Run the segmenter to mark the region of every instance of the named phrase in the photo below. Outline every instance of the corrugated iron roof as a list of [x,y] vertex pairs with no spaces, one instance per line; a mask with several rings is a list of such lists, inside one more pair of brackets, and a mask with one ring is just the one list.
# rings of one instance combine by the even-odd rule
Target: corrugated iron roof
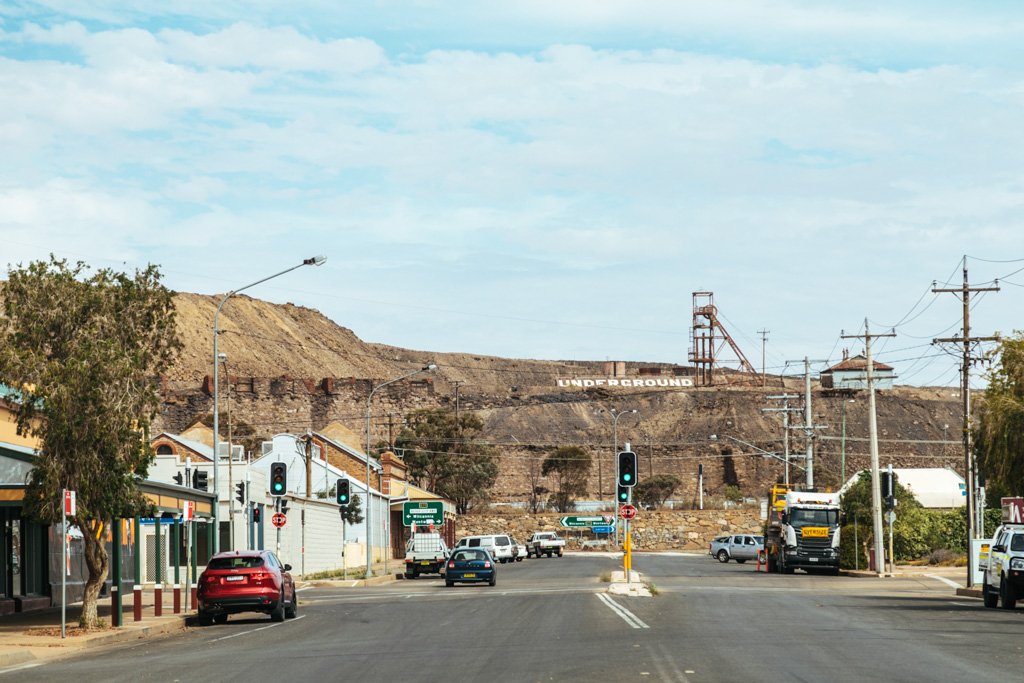
[[[862,370],[866,372],[867,366],[867,360],[865,355],[857,355],[844,360],[828,369],[824,372],[829,372],[849,370]],[[872,361],[873,370],[880,371],[893,371],[893,367],[875,360]]]

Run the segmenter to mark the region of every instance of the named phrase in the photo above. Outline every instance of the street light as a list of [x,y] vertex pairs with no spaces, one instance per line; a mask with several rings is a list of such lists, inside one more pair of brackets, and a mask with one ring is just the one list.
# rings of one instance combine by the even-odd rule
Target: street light
[[280,276],[304,266],[320,266],[325,262],[327,257],[322,255],[318,255],[313,257],[305,259],[301,263],[269,276],[261,279],[229,292],[220,300],[216,309],[213,324],[213,391],[214,395],[213,418],[214,443],[213,448],[214,497],[213,506],[213,546],[215,554],[220,551],[219,516],[219,484],[218,477],[220,460],[219,455],[219,354],[218,346],[219,331],[219,316],[224,305],[234,295],[249,288]]
[[[229,492],[234,490],[233,475],[232,452],[232,427],[231,414],[230,391],[231,387],[227,361],[227,354],[222,352],[218,354],[219,360],[223,363],[227,382],[227,393],[228,441],[228,488]],[[229,545],[231,550],[235,549],[234,518],[234,507],[233,503],[229,498]]]
[[[431,372],[437,369],[437,364],[432,363],[424,367],[401,376],[387,381],[371,389],[367,399],[365,444],[366,468],[366,511],[364,516],[366,521],[366,571],[365,576],[368,578],[373,576],[372,567],[371,519],[372,513],[372,503],[370,491],[371,487],[370,425],[372,400],[375,393],[381,388],[424,372]],[[385,539],[385,565],[390,546],[390,539]],[[385,519],[389,516],[389,509]]]

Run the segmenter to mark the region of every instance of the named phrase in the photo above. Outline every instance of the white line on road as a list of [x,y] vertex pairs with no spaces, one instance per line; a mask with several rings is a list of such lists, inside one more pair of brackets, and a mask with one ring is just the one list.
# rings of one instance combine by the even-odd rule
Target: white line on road
[[608,606],[629,625],[635,629],[647,629],[650,627],[631,612],[620,605],[608,596],[602,593],[598,593],[597,597]]
[[31,662],[28,663],[10,667],[2,670],[0,670],[0,675],[1,675],[38,667],[43,665],[46,662]]
[[[237,633],[213,639],[208,642],[217,642],[242,636],[247,635],[282,625],[289,622],[279,622],[247,631]],[[293,622],[303,619],[306,615],[299,615],[290,621]]]
[[963,587],[962,585],[945,577],[937,575],[933,575],[929,574],[928,577],[939,581],[955,589],[958,589]]

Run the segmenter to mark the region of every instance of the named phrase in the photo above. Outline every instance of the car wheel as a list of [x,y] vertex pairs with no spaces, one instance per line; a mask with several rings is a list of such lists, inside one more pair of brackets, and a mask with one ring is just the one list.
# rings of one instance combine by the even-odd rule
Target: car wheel
[[520,556],[516,558],[516,561],[519,562],[523,561],[524,558],[521,556]]
[[228,613],[222,613],[214,616],[213,619],[214,623],[219,624],[225,624],[228,620]]
[[214,619],[212,615],[203,612],[199,612],[198,617],[198,622],[200,626],[209,626],[213,624]]
[[1005,575],[1001,576],[1000,585],[999,598],[1002,609],[1011,610],[1015,609],[1017,600],[1016,595],[1011,585],[1006,579]]
[[297,614],[297,595],[293,590],[292,600],[288,604],[285,609],[285,619],[292,619],[296,618]]
[[983,584],[982,593],[984,606],[987,608],[996,608],[998,603],[999,595],[992,590],[987,581],[987,574],[983,580]]
[[454,586],[454,581],[445,579],[445,586],[450,588]]
[[285,618],[284,594],[282,589],[279,600],[270,615],[273,622],[282,622]]
[[839,576],[840,574],[840,568],[838,567],[833,567],[828,573],[832,576]]
[[738,562],[736,563],[742,564],[746,562],[748,560],[744,559],[738,559],[734,561]]
[[729,559],[728,552],[722,548],[717,554],[717,559],[722,563],[727,563]]
[[492,575],[492,576],[489,581],[488,584],[490,587],[494,587],[496,584],[496,575]]

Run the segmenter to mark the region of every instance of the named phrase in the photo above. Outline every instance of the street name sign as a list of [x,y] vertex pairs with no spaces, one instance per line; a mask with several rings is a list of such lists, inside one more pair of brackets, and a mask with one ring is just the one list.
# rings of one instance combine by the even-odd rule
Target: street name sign
[[560,523],[562,527],[569,528],[582,528],[591,527],[595,525],[607,525],[605,517],[600,515],[592,515],[590,516],[567,516],[560,518]]
[[272,516],[271,521],[274,526],[278,528],[285,526],[286,522],[286,515],[280,513],[276,513]]
[[606,525],[602,526],[592,526],[592,533],[603,534],[609,534],[614,533],[614,526]]
[[428,527],[432,524],[436,527],[443,527],[444,519],[444,511],[443,502],[439,501],[428,501],[426,502],[405,502],[403,505],[403,525],[407,527]]

